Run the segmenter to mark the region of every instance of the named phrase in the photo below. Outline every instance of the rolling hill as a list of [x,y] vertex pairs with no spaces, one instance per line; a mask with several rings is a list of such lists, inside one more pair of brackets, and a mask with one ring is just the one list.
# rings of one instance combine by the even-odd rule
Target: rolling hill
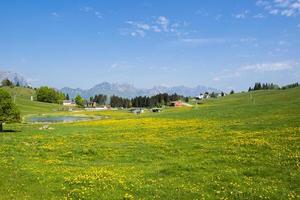
[[27,88],[21,87],[12,87],[14,88],[8,87],[2,87],[10,93],[14,100],[17,106],[20,110],[22,115],[31,114],[39,114],[44,113],[53,112],[57,110],[63,106],[56,104],[45,103],[35,101],[31,101],[31,97],[32,95],[35,100],[35,90]]

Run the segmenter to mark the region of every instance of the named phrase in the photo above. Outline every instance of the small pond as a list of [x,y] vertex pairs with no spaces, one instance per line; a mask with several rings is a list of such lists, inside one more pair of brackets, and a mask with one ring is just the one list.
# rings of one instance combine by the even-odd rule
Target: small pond
[[28,118],[27,121],[30,123],[53,123],[66,122],[70,122],[83,121],[90,120],[94,119],[92,117],[78,116],[52,116],[46,115],[48,116],[33,116]]

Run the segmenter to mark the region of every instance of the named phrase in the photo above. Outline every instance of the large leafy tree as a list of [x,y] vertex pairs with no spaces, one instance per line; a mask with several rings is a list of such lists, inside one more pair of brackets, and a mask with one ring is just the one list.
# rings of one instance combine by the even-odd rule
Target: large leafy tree
[[37,90],[36,95],[37,93],[37,101],[51,103],[61,103],[65,98],[64,94],[55,90],[55,89],[48,87],[41,87]]
[[14,104],[10,95],[6,90],[2,89],[0,89],[0,132],[4,131],[3,130],[3,123],[5,122],[9,123],[14,122],[20,122],[21,119],[19,110],[17,108],[15,104]]

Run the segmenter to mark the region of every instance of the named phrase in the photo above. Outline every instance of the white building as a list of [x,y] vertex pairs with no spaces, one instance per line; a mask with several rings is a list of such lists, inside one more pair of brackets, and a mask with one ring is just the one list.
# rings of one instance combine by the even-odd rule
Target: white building
[[74,101],[70,100],[64,100],[63,102],[63,106],[76,106],[76,103]]
[[195,97],[197,100],[201,100],[205,97],[203,96],[205,95],[201,94]]

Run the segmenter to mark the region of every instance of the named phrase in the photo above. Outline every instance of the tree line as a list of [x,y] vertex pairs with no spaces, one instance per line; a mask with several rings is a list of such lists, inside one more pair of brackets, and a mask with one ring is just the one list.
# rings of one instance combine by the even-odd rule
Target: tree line
[[299,83],[298,82],[290,84],[289,84],[282,87],[280,88],[284,90],[285,89],[293,88],[298,87],[299,87]]
[[107,103],[108,97],[108,96],[103,94],[100,94],[96,95],[94,97],[90,97],[90,102],[95,102],[100,105],[105,105]]
[[126,98],[124,98],[113,95],[112,97],[111,95],[110,102],[111,107],[119,107],[128,108],[132,107],[132,103],[130,99]]
[[250,87],[249,87],[248,91],[251,92],[249,91],[264,90],[270,90],[281,89],[285,89],[297,87],[299,86],[299,83],[294,83],[284,86],[280,87],[279,85],[272,83],[264,83],[256,82],[253,87],[254,88]]
[[[156,107],[160,107],[168,105],[173,101],[176,101],[180,100],[188,102],[189,98],[181,95],[175,94],[170,95],[166,93],[162,93],[150,97],[146,96],[139,96],[131,99],[127,98],[125,98],[114,95],[110,97],[110,106],[113,107],[121,107],[125,108],[136,107],[149,107],[147,108]],[[108,102],[108,97],[105,95],[101,94],[89,99],[101,105],[107,104],[105,103]]]
[[189,98],[175,93],[171,95],[170,95],[166,93],[161,93],[150,97],[146,96],[139,96],[132,99],[131,98],[132,106],[135,107],[160,107],[168,105],[173,101],[177,101],[180,100],[188,102]]

